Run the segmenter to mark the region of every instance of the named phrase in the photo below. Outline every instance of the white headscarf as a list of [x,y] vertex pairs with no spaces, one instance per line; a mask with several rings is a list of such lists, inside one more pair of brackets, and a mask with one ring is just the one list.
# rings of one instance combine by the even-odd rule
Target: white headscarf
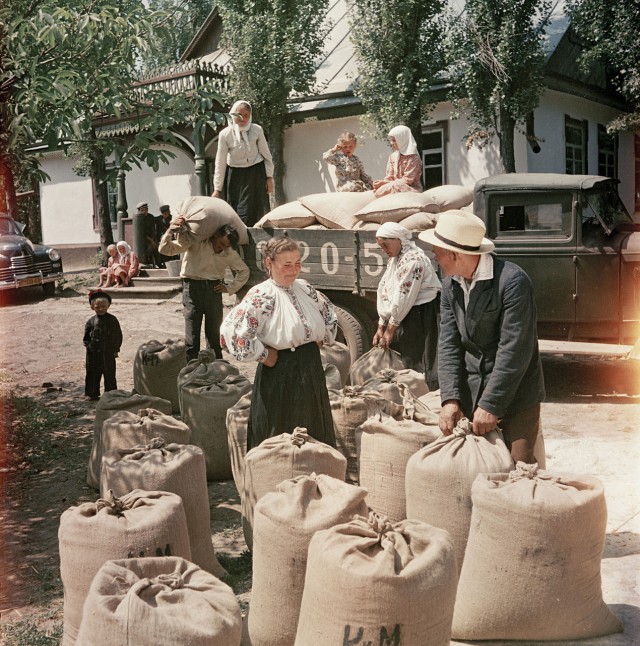
[[401,241],[402,247],[402,251],[406,251],[410,248],[417,248],[416,244],[412,241],[412,232],[400,224],[392,222],[385,222],[376,230],[376,237],[398,239]]
[[248,146],[249,144],[248,131],[252,123],[252,108],[248,101],[240,100],[233,104],[230,110],[230,115],[238,112],[239,108],[243,105],[249,106],[250,115],[246,125],[241,126],[233,121],[233,117],[230,116],[231,121],[230,125],[232,128],[235,136],[239,143],[243,143]]
[[410,129],[403,125],[398,125],[391,129],[387,135],[394,138],[398,147],[398,150],[401,155],[405,155],[418,154],[418,150],[417,145]]
[[126,259],[127,257],[131,252],[131,248],[127,242],[123,240],[118,242],[116,246],[117,248],[123,246],[125,247],[125,254],[120,253],[120,250],[118,249],[119,256],[119,260],[122,261]]

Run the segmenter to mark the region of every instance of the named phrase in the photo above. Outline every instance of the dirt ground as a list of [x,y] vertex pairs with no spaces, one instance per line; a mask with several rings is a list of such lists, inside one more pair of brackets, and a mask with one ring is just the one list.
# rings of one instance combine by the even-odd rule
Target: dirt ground
[[[39,289],[26,290],[0,306],[0,384],[3,407],[2,428],[0,560],[2,586],[0,590],[0,628],[30,619],[42,630],[58,626],[62,618],[62,591],[58,572],[59,562],[57,536],[60,514],[70,506],[96,499],[97,494],[86,485],[86,469],[91,442],[95,404],[83,398],[84,361],[83,326],[91,314],[85,295],[79,295],[83,277],[76,277],[55,299],[43,300]],[[613,612],[625,623],[623,634],[578,642],[587,645],[618,646],[640,644],[640,420],[640,361],[625,361],[592,356],[579,358],[549,354],[543,358],[548,397],[541,412],[549,472],[592,474],[604,482],[609,513],[605,551],[602,563],[603,595]],[[183,335],[183,322],[180,296],[161,303],[129,302],[115,299],[110,311],[119,319],[125,337],[117,368],[119,388],[129,390],[133,387],[132,371],[135,352],[141,344],[153,339],[162,341]],[[228,570],[242,578],[247,559],[241,528],[239,498],[232,481],[209,484],[213,541]],[[11,425],[16,413],[7,409],[10,391],[14,396],[31,398],[58,421],[65,421],[36,457],[20,457],[11,443]],[[250,598],[250,581],[236,581],[234,586],[244,607]],[[5,636],[0,643],[9,644],[36,643]],[[250,380],[255,366],[237,364]]]

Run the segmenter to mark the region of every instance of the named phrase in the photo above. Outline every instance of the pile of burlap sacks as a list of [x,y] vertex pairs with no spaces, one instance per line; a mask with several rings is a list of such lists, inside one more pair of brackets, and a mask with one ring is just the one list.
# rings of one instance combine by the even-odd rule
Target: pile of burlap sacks
[[[374,348],[351,365],[348,347],[338,343],[322,348],[336,435],[336,449],[317,441],[302,428],[270,438],[247,453],[246,438],[252,385],[234,366],[206,351],[187,364],[183,339],[143,343],[134,360],[134,390],[105,393],[98,403],[87,480],[101,492],[99,500],[68,509],[61,518],[59,540],[64,597],[64,644],[100,645],[213,644],[223,646],[324,646],[328,644],[401,644],[405,646],[446,645],[452,640],[574,640],[621,631],[620,623],[601,599],[600,564],[605,539],[606,507],[602,485],[594,477],[546,472],[543,442],[536,449],[539,466],[514,464],[499,430],[477,437],[464,419],[452,435],[444,437],[438,429],[439,391],[428,392],[423,374],[405,369],[397,353]],[[232,478],[240,494],[244,537],[252,552],[253,574],[250,607],[245,621],[213,548],[207,482]]]
[[275,208],[264,216],[255,226],[263,228],[293,228],[375,230],[384,222],[397,222],[409,230],[420,231],[434,227],[440,214],[448,210],[470,208],[473,198],[473,189],[459,185],[443,185],[420,192],[406,192],[391,194],[377,199],[372,191],[356,193],[343,192],[310,194]]

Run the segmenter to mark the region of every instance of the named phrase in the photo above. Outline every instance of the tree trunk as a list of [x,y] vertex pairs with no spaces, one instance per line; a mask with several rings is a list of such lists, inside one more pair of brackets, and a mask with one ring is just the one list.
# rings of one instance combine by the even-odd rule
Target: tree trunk
[[114,243],[109,207],[106,164],[102,149],[98,146],[93,146],[91,150],[91,172],[94,182],[97,194],[97,219],[99,224],[100,242],[104,256],[106,257],[106,250],[107,246]]
[[514,135],[516,122],[514,118],[509,114],[505,108],[501,106],[500,111],[500,128],[498,132],[499,136],[501,162],[504,173],[516,173],[515,162]]
[[4,212],[14,218],[17,214],[16,194],[14,177],[10,162],[6,155],[0,154],[0,212]]
[[278,206],[286,202],[286,198],[284,188],[284,176],[285,172],[284,153],[284,120],[280,117],[272,123],[269,133],[269,147],[272,154],[274,165],[274,198],[275,206]]

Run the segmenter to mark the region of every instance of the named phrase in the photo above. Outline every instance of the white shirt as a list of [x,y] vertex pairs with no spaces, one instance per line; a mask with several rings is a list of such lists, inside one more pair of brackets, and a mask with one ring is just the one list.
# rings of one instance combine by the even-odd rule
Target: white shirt
[[215,161],[214,190],[220,191],[223,189],[226,170],[228,166],[239,168],[244,168],[252,166],[264,160],[267,179],[273,176],[274,166],[269,148],[267,144],[263,129],[259,125],[252,123],[246,132],[248,143],[243,138],[238,139],[235,129],[229,125],[221,131],[218,138],[218,147]]
[[311,342],[320,342],[330,343],[334,341],[337,333],[337,318],[333,306],[329,300],[306,281],[298,278],[289,288],[281,286],[270,279],[251,288],[244,298],[225,318],[220,329],[221,347],[240,361],[259,360],[266,358],[268,353],[265,346],[269,346],[278,350],[289,349]]
[[470,281],[460,276],[455,275],[451,278],[457,281],[461,286],[464,296],[465,310],[468,306],[471,292],[479,280],[491,280],[493,277],[493,256],[489,253],[485,253],[480,255],[479,261]]
[[441,284],[429,259],[415,244],[403,244],[400,254],[389,259],[386,270],[379,284],[377,291],[377,309],[379,317],[379,325],[399,325],[413,306],[430,302],[435,299],[441,288]]

